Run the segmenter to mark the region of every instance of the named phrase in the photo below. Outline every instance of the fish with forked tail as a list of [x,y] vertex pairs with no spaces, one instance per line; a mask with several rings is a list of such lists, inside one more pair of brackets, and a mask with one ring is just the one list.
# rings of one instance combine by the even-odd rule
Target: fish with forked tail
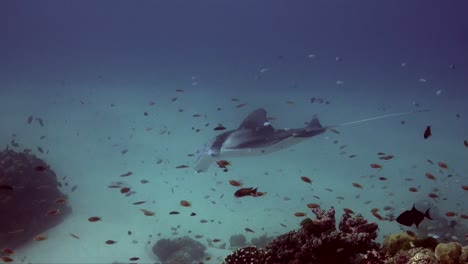
[[413,205],[412,209],[404,212],[397,217],[396,220],[399,223],[406,226],[411,226],[415,224],[417,228],[424,218],[429,218],[427,219],[433,220],[430,215],[429,212],[430,208],[427,209],[425,213],[422,212],[416,209],[414,205]]

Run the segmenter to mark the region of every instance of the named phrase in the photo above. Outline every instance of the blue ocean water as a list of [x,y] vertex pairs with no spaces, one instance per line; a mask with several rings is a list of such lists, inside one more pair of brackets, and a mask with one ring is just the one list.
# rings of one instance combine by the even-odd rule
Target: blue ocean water
[[[150,248],[159,239],[189,236],[207,245],[207,263],[219,263],[229,252],[229,237],[243,233],[248,240],[263,235],[276,236],[298,228],[301,219],[293,214],[302,211],[313,217],[306,203],[318,203],[324,210],[335,206],[338,218],[345,207],[379,224],[379,243],[386,235],[404,230],[418,231],[390,221],[416,203],[422,211],[429,207],[436,221],[424,220],[425,228],[420,231],[466,243],[464,236],[468,231],[466,199],[468,192],[460,187],[468,185],[468,148],[464,143],[468,138],[468,22],[466,1],[344,1],[208,1],[0,1],[0,145],[20,152],[26,148],[45,161],[60,178],[66,176],[69,186],[62,189],[73,211],[62,224],[46,232],[47,241],[34,241],[16,250],[15,258],[34,263],[102,263],[123,262],[137,256],[144,264],[159,261]],[[285,150],[262,156],[231,158],[227,173],[213,164],[207,173],[198,174],[191,169],[195,164],[198,150],[220,132],[213,129],[220,123],[228,129],[236,129],[245,117],[256,108],[265,108],[274,128],[301,128],[316,114],[325,126],[407,111],[430,110],[337,128],[339,135],[329,131]],[[265,196],[234,198],[235,187],[230,185],[229,180],[241,181],[244,187],[257,187]],[[121,180],[135,192],[128,196],[107,187]],[[44,125],[26,122],[29,116],[42,118]],[[103,221],[91,224],[87,219],[97,214]],[[432,136],[424,140],[423,135],[427,126],[431,126]],[[370,211],[376,207],[384,220],[377,219]],[[379,152],[395,156],[389,160],[379,159]],[[155,216],[146,216],[139,209],[154,211]],[[310,177],[312,185],[301,181],[301,176]],[[191,207],[180,206],[180,200],[190,201]],[[435,175],[436,181],[425,177],[426,172]],[[446,217],[445,212],[456,212],[457,217]],[[373,162],[382,165],[381,169],[370,168]],[[104,244],[109,239],[119,241],[114,245]],[[438,162],[447,163],[448,169],[438,167]],[[77,234],[81,239],[70,238],[69,233]],[[353,187],[352,183],[360,183],[363,189]],[[429,193],[437,194],[439,198],[428,198]],[[119,176],[130,171],[134,174],[127,177]],[[132,205],[137,201],[147,201],[141,205]],[[37,152],[38,145],[47,151]],[[456,221],[455,229],[449,221]]]

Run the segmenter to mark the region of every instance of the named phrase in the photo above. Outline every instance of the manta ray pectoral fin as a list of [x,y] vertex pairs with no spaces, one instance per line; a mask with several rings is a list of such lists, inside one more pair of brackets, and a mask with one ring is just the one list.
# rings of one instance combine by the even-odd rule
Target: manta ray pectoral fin
[[317,116],[315,114],[312,119],[307,125],[306,129],[319,129],[323,128],[323,127],[320,122]]
[[266,122],[268,122],[266,115],[266,110],[262,108],[259,108],[250,113],[243,121],[239,127],[239,129],[250,129],[255,130],[259,127],[263,127]]

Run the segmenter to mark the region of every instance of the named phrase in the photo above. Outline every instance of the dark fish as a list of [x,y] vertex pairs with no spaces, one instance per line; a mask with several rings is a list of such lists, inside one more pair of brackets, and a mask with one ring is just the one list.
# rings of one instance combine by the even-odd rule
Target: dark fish
[[4,184],[0,184],[0,190],[13,191],[14,189],[12,186]]
[[432,135],[431,130],[431,126],[427,126],[425,131],[424,134],[424,139],[427,139]]
[[218,124],[214,129],[215,131],[219,131],[224,130],[227,128],[225,127],[221,124]]
[[43,120],[40,118],[35,118],[36,122],[37,120],[41,127],[45,126],[44,125]]
[[242,188],[238,190],[234,193],[234,196],[238,198],[246,196],[251,196],[256,197],[257,195],[257,188],[254,188],[251,187],[247,188]]
[[128,172],[120,175],[120,177],[127,177],[128,176],[133,175],[133,172],[129,171]]
[[112,245],[117,243],[117,241],[112,240],[108,240],[104,242],[107,243],[105,244]]
[[136,201],[138,202],[134,202],[133,205],[138,205],[146,203],[146,201]]
[[33,122],[33,117],[34,116],[30,115],[27,120],[27,123],[30,124],[31,124],[32,120]]
[[245,231],[248,232],[255,233],[252,229],[248,228],[245,228]]
[[468,147],[468,141],[466,140],[464,140],[464,146],[467,147]]
[[14,139],[11,141],[11,145],[14,147],[19,147],[19,145]]
[[46,165],[45,166],[43,165],[37,165],[39,166],[35,166],[34,169],[36,171],[43,172],[51,169],[50,168],[50,167]]
[[413,204],[413,208],[404,212],[397,217],[396,220],[399,223],[406,226],[411,226],[415,224],[417,228],[424,218],[429,218],[427,219],[433,220],[430,215],[429,212],[430,208],[427,209],[425,213],[421,213],[423,212],[417,210]]
[[89,217],[88,220],[90,222],[96,222],[101,220],[101,217],[95,216],[91,216],[93,217]]

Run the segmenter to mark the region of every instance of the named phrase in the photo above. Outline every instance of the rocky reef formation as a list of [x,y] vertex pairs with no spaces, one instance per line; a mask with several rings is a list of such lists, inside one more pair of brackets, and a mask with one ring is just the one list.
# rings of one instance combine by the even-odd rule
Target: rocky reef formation
[[72,211],[66,201],[66,197],[59,189],[60,184],[55,173],[49,167],[44,161],[31,154],[24,152],[16,152],[12,150],[6,149],[0,152],[0,248],[14,248],[19,246],[26,242],[30,241],[36,236],[40,234],[63,221],[64,217]]
[[263,249],[251,246],[238,249],[224,259],[226,264],[280,264],[284,263],[293,264],[349,263],[358,264],[468,264],[468,246],[463,247],[459,242],[441,243],[431,237],[424,237],[420,238],[411,232],[404,232],[387,236],[382,247],[374,241],[377,236],[378,225],[374,223],[368,223],[366,219],[359,215],[343,214],[337,230],[335,220],[335,212],[333,208],[327,211],[317,208],[311,209],[316,216],[316,219],[307,218],[301,222],[301,228],[297,231],[292,231],[276,238]]
[[405,233],[392,234],[385,239],[382,249],[378,252],[374,250],[367,253],[363,258],[361,264],[373,263],[380,264],[411,264],[415,263],[428,264],[464,264],[468,263],[468,246],[463,247],[459,242],[439,243],[433,238],[430,237],[420,238],[416,236],[411,236],[404,232]]
[[201,243],[195,240],[188,237],[179,237],[181,238],[169,239],[160,239],[153,245],[152,250],[155,255],[159,258],[162,263],[175,264],[190,264],[194,262],[200,261],[203,257],[205,253],[206,247]]
[[379,244],[375,243],[374,240],[377,236],[378,225],[374,223],[368,223],[366,219],[361,216],[352,216],[349,214],[344,214],[341,219],[338,229],[336,229],[335,211],[332,207],[329,211],[325,211],[319,208],[311,209],[316,216],[316,219],[307,218],[301,223],[301,227],[298,231],[294,231],[281,235],[268,244],[264,250],[253,247],[242,248],[237,250],[225,258],[226,264],[259,263],[269,264],[280,263],[300,264],[307,263],[312,263],[316,264],[325,263],[351,263],[355,262],[359,254],[363,254],[370,250],[379,248]]
[[237,235],[232,235],[229,240],[230,244],[229,250],[230,249],[238,249],[238,248],[246,246],[247,242],[247,240],[245,236],[241,234],[235,234]]

